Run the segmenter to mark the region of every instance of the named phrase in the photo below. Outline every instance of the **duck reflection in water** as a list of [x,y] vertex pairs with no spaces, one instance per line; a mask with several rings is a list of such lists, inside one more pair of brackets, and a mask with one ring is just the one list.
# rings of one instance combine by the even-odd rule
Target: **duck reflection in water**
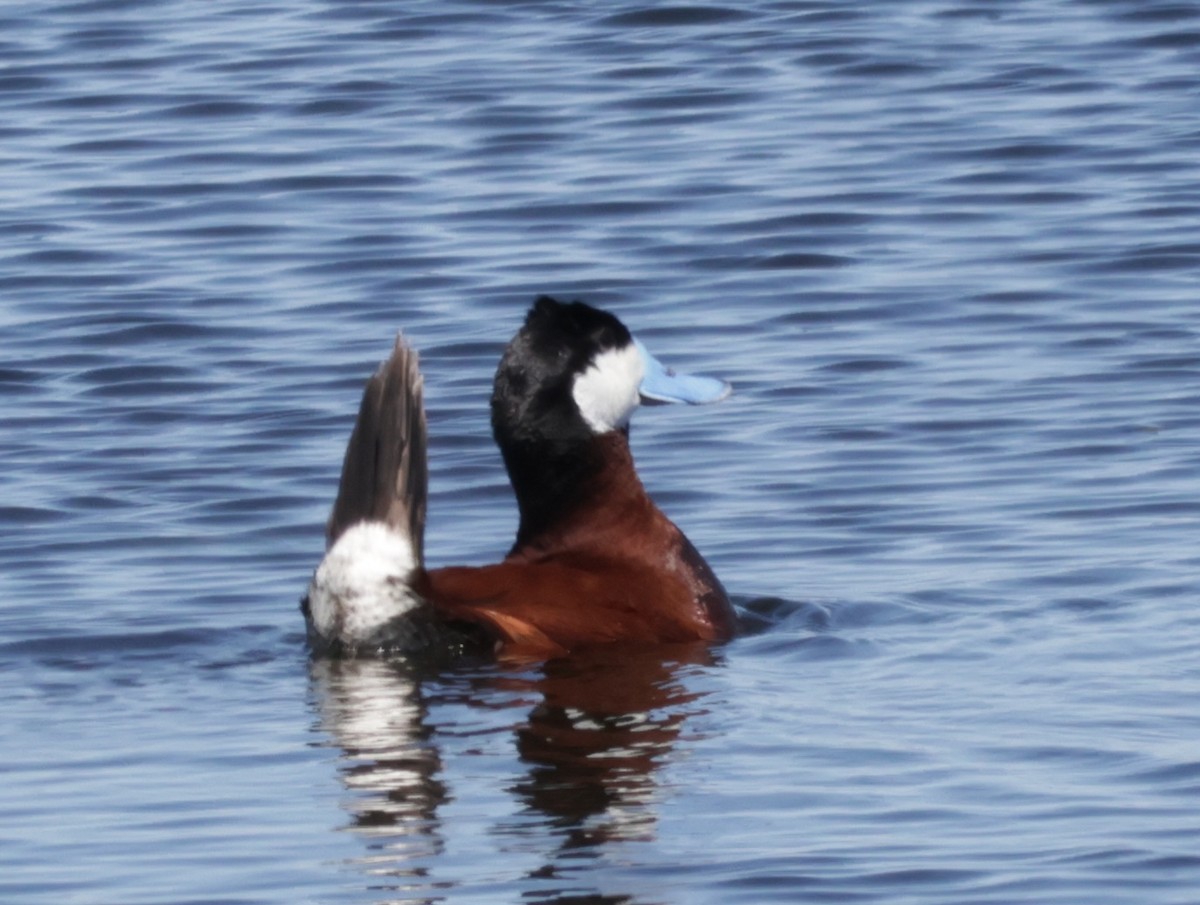
[[[499,881],[498,873],[517,870],[503,879],[522,886],[522,900],[537,902],[641,902],[633,894],[601,893],[605,880],[588,874],[611,846],[654,839],[660,806],[671,794],[659,771],[693,740],[684,732],[688,719],[704,712],[704,674],[714,666],[714,652],[704,643],[626,649],[600,648],[545,662],[534,670],[521,673],[494,667],[434,673],[397,660],[318,660],[312,664],[313,689],[322,727],[341,750],[341,776],[349,792],[350,830],[364,839],[369,851],[360,863],[372,888],[403,896],[385,901],[439,901],[448,890]],[[495,815],[469,816],[465,831],[482,822],[491,824],[495,846],[489,858],[467,861],[446,855],[445,839],[455,837],[456,809],[444,805],[495,795],[496,775],[511,775],[510,749],[494,746],[498,731],[513,739],[522,770],[506,791],[514,800],[494,803]]]
[[513,789],[533,812],[548,817],[548,825],[564,832],[563,849],[600,845],[611,840],[653,839],[657,804],[663,793],[654,774],[660,765],[668,761],[688,715],[699,709],[703,692],[686,686],[687,667],[711,663],[712,651],[703,644],[621,653],[597,649],[547,663],[532,687],[542,698],[516,732],[518,755],[528,768],[528,776]]
[[419,686],[405,663],[379,660],[324,660],[311,662],[311,679],[321,727],[340,750],[339,774],[352,797],[347,804],[352,816],[350,828],[366,840],[370,854],[361,862],[367,871],[416,880],[425,876],[429,859],[443,851],[436,810],[448,797],[441,779],[441,753],[430,743]]

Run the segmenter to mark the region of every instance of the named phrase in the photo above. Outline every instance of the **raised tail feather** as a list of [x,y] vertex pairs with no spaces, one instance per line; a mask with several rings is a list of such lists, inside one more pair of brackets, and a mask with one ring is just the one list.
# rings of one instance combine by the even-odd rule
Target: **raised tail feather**
[[411,582],[423,564],[423,540],[427,495],[427,431],[417,353],[398,336],[392,354],[368,381],[344,460],[337,497],[327,525],[327,550],[314,575],[302,605],[313,650],[349,653],[386,649],[404,650],[428,646],[430,616]]
[[362,521],[383,522],[410,540],[418,566],[423,562],[423,539],[427,501],[427,426],[423,400],[423,379],[419,371],[419,354],[398,335],[391,356],[380,365],[365,387],[358,416],[347,447],[337,495],[326,529],[327,549],[351,526]]

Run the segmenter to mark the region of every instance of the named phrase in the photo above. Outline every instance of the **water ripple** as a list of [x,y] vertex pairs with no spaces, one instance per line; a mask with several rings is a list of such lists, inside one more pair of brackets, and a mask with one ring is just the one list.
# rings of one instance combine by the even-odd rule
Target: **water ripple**
[[[0,10],[0,105],[6,164],[0,171],[0,386],[3,390],[0,691],[10,706],[0,813],[12,827],[4,892],[32,904],[79,896],[150,902],[185,884],[199,901],[365,900],[1106,902],[1188,901],[1200,876],[1195,818],[1196,570],[1200,212],[1198,10],[1180,2],[670,4],[579,9],[562,4],[400,6],[101,0],[15,1]],[[433,449],[428,549],[434,562],[477,562],[504,554],[517,516],[487,423],[489,384],[502,345],[537,292],[583,297],[617,311],[668,363],[730,378],[736,393],[718,408],[640,412],[631,435],[645,484],[710,560],[742,608],[746,635],[715,651],[567,662],[515,672],[480,663],[430,671],[364,664],[309,670],[296,603],[315,560],[360,386],[400,328],[423,352]]]

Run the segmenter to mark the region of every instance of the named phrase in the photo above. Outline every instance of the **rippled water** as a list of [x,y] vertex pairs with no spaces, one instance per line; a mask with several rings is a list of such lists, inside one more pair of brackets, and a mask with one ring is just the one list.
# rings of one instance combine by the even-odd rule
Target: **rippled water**
[[[0,521],[1,899],[20,903],[585,902],[1194,903],[1200,883],[1200,40],[1200,8],[1156,0],[913,0],[676,5],[102,0],[9,3],[0,10]],[[616,310],[665,361],[732,379],[736,395],[716,409],[641,412],[633,440],[645,481],[747,610],[748,634],[717,650],[609,651],[520,671],[476,664],[422,672],[401,663],[309,663],[296,601],[316,560],[360,386],[400,328],[423,350],[433,448],[428,554],[434,563],[488,561],[507,549],[516,515],[487,427],[486,398],[498,353],[538,291],[583,298]]]

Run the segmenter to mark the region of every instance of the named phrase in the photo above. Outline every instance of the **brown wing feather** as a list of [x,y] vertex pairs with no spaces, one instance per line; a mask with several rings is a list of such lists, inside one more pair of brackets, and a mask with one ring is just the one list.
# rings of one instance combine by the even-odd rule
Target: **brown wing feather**
[[715,639],[719,635],[703,620],[686,587],[656,583],[654,571],[629,561],[571,562],[572,557],[562,557],[568,561],[544,561],[536,564],[512,561],[481,567],[448,567],[424,573],[418,590],[446,620],[483,624],[510,651],[550,654],[591,644],[619,641],[648,643]]

